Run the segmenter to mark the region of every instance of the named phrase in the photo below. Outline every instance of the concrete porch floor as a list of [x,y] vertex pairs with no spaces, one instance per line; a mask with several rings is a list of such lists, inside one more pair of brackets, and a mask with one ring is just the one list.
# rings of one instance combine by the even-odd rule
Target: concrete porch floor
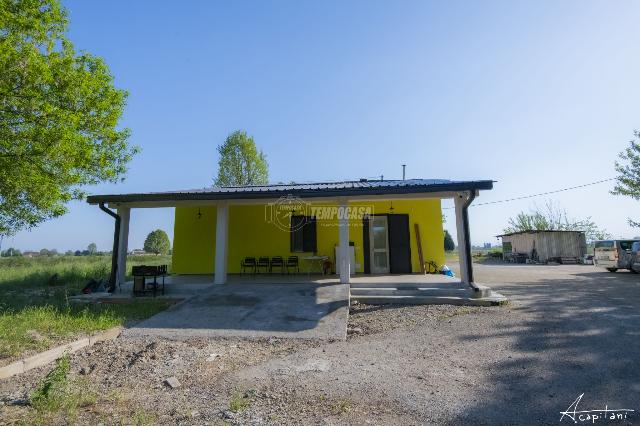
[[[198,337],[239,337],[254,338],[277,337],[333,340],[345,340],[350,303],[383,304],[428,304],[493,305],[502,303],[507,299],[485,287],[479,292],[475,292],[458,279],[442,275],[405,274],[399,275],[358,275],[352,276],[350,285],[339,283],[339,276],[308,275],[303,273],[292,275],[281,274],[229,275],[225,286],[213,284],[213,275],[173,275],[165,278],[165,295],[158,294],[157,298],[184,299],[183,303],[174,306],[124,331],[122,337],[158,336],[175,339]],[[132,298],[132,282],[128,282],[113,294],[101,293],[79,296],[86,299],[115,298]]]
[[[382,275],[360,274],[352,275],[349,288],[351,298],[364,303],[424,303],[483,304],[482,298],[488,305],[506,301],[505,297],[480,284],[481,291],[473,291],[458,279],[439,274],[416,274],[386,274]],[[269,285],[273,284],[284,285],[305,284],[314,285],[340,285],[339,275],[305,274],[275,274],[228,274],[226,286],[235,286],[244,284],[261,285]],[[174,299],[185,299],[195,296],[216,285],[213,275],[204,274],[200,275],[172,275],[165,277],[165,294],[157,292],[156,297]],[[105,298],[134,298],[132,293],[133,281],[128,281],[112,294],[102,293],[75,296],[71,297],[79,302]],[[386,300],[379,297],[390,296],[428,296],[426,295],[443,296],[455,296],[460,299],[420,299],[405,297],[390,298]],[[359,296],[380,296],[377,298],[365,298]],[[143,297],[153,297],[152,293],[148,293]],[[471,303],[465,303],[466,299],[474,299]]]
[[[386,274],[382,275],[360,274],[352,275],[349,290],[349,301],[370,304],[444,304],[486,306],[502,304],[506,302],[506,298],[500,294],[493,291],[488,286],[478,285],[479,290],[473,290],[459,279],[439,274]],[[286,291],[287,286],[300,284],[317,285],[340,285],[339,276],[335,275],[307,274],[275,274],[235,274],[227,276],[227,285],[232,287],[240,285],[270,285],[275,284],[282,285],[282,290]],[[213,285],[213,275],[182,276],[176,275],[169,278],[167,288],[172,291],[181,289],[183,285],[192,286],[197,282],[206,285]]]
[[[327,275],[302,273],[298,274],[284,274],[275,273],[271,274],[231,274],[227,276],[227,284],[288,284],[339,284],[339,276],[335,274]],[[460,285],[460,280],[439,274],[388,274],[382,275],[356,274],[351,277],[351,284],[378,284],[383,285],[403,283],[409,283],[435,285]],[[180,288],[204,288],[199,286],[214,285],[214,275],[170,275],[165,278],[166,285],[176,291]],[[131,290],[132,282],[128,281],[123,288],[123,292]]]
[[[413,304],[427,304],[494,305],[507,301],[504,297],[485,286],[480,286],[481,291],[473,291],[458,279],[438,274],[388,274],[382,275],[358,274],[351,276],[351,283],[348,287],[351,301],[374,304],[404,303]],[[339,275],[305,274],[275,274],[230,274],[227,278],[227,284],[223,286],[214,284],[214,275],[173,275],[165,277],[165,294],[157,293],[156,297],[174,299],[187,299],[202,294],[211,288],[228,286],[232,288],[243,285],[278,285],[279,291],[286,291],[287,286],[306,284],[316,286],[339,285]],[[112,295],[105,293],[79,296],[79,298],[132,298],[132,288],[133,284],[130,280]],[[151,292],[145,297],[152,297]]]
[[[222,337],[266,338],[273,337],[331,340],[345,340],[349,308],[349,288],[346,284],[288,283],[238,283],[223,285],[205,285],[200,293],[190,298],[183,303],[176,305],[124,331],[122,337],[158,336],[171,339]],[[173,283],[176,287],[182,285]]]

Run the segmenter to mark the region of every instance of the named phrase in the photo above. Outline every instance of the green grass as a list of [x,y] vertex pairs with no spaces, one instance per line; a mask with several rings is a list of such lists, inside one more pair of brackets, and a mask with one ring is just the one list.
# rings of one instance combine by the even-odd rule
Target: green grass
[[70,363],[69,356],[65,356],[57,360],[56,366],[41,380],[34,392],[30,395],[29,402],[31,406],[36,412],[35,424],[48,424],[55,423],[53,415],[64,414],[65,423],[75,423],[78,409],[94,405],[98,399],[97,393],[91,391],[88,380],[79,378],[73,379],[69,378]]
[[244,395],[240,393],[236,393],[232,398],[229,403],[229,410],[235,413],[242,411],[246,409],[251,405],[251,401],[248,395]]
[[[472,250],[472,257],[474,261],[480,261],[488,259],[501,259],[502,255],[502,250],[499,248],[494,248],[490,249],[480,250],[481,249]],[[455,264],[459,262],[459,254],[457,250],[445,252],[445,260],[448,265]]]
[[[70,303],[68,297],[79,293],[88,280],[92,278],[108,278],[111,257],[107,256],[81,257],[60,256],[48,258],[13,258],[0,260],[0,360],[17,356],[27,351],[34,350],[38,351],[47,349],[66,339],[78,334],[90,333],[124,324],[128,321],[148,317],[166,308],[170,302],[159,300],[140,299],[128,304],[90,304],[86,305]],[[139,264],[170,264],[170,258],[163,256],[138,256],[129,258],[128,267]],[[49,280],[53,274],[58,274],[57,286],[48,286]]]
[[445,263],[449,266],[458,262],[459,260],[459,255],[457,250],[453,250],[455,251],[446,251],[445,254]]

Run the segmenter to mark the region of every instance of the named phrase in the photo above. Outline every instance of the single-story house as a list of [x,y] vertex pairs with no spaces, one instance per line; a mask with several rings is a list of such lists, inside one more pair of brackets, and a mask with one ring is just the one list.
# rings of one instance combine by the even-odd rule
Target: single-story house
[[586,254],[587,250],[585,233],[581,231],[537,230],[530,230],[499,235],[498,237],[502,239],[503,259],[507,260],[517,255],[524,259],[530,259],[534,261],[545,263],[550,261],[573,262],[578,262]]
[[276,184],[234,187],[218,187],[184,191],[88,196],[88,203],[96,205],[115,219],[115,228],[111,289],[124,280],[130,215],[133,208],[175,208],[172,272],[178,274],[213,274],[215,283],[224,284],[228,273],[241,273],[241,261],[247,256],[298,256],[302,259],[324,256],[329,258],[342,283],[349,283],[351,274],[400,274],[421,272],[425,262],[431,261],[439,265],[444,265],[443,229],[441,199],[453,199],[455,204],[458,245],[460,253],[461,280],[473,287],[473,274],[470,251],[468,208],[480,191],[493,189],[493,180],[457,181],[430,179],[387,180],[362,180],[357,181],[293,184]]

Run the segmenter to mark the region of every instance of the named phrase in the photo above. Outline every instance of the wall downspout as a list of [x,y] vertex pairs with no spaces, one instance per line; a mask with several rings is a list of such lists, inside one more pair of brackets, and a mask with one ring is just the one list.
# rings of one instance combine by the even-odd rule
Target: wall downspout
[[477,290],[474,284],[473,268],[471,252],[470,231],[469,221],[468,208],[476,198],[476,191],[470,191],[469,198],[465,202],[462,209],[464,232],[466,237],[465,240],[465,247],[466,259],[469,283],[473,288]]
[[111,293],[115,292],[116,288],[117,280],[118,258],[119,239],[120,229],[120,224],[121,220],[120,216],[111,210],[105,207],[103,202],[99,203],[99,208],[103,211],[111,216],[115,219],[115,223],[114,240],[112,254],[112,260],[111,271],[109,279],[109,285],[108,292]]

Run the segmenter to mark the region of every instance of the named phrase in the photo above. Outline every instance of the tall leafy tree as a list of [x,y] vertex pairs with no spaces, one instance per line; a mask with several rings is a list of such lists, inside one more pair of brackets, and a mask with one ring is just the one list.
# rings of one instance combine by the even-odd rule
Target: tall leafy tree
[[223,144],[218,147],[218,152],[220,156],[219,163],[219,171],[214,183],[218,186],[239,186],[268,184],[268,166],[265,154],[257,149],[256,145],[253,138],[248,136],[246,132],[238,130],[232,133],[228,136]]
[[7,250],[3,251],[0,255],[3,257],[18,257],[22,256],[20,250],[13,248],[8,248]]
[[168,254],[170,250],[170,242],[168,236],[165,231],[158,229],[149,233],[144,243],[144,250],[149,253],[153,253],[157,255],[162,254]]
[[138,149],[128,144],[129,130],[117,128],[124,108],[127,93],[114,87],[113,77],[102,59],[85,52],[77,53],[65,34],[68,26],[67,14],[57,0],[0,0],[0,234],[7,235],[24,228],[30,228],[48,219],[65,214],[68,201],[84,197],[82,186],[103,182],[118,182],[126,171],[126,165]]
[[[624,151],[619,154],[619,160],[615,164],[615,169],[618,173],[615,187],[611,194],[618,195],[622,195],[631,197],[636,200],[640,200],[640,131],[635,130],[634,135],[635,139],[630,141],[628,146]],[[629,225],[636,227],[640,227],[640,222],[629,218]]]
[[87,248],[89,255],[93,255],[97,254],[97,245],[94,243],[90,243]]
[[444,230],[444,247],[445,251],[453,251],[455,248],[455,244],[453,239],[448,230]]

